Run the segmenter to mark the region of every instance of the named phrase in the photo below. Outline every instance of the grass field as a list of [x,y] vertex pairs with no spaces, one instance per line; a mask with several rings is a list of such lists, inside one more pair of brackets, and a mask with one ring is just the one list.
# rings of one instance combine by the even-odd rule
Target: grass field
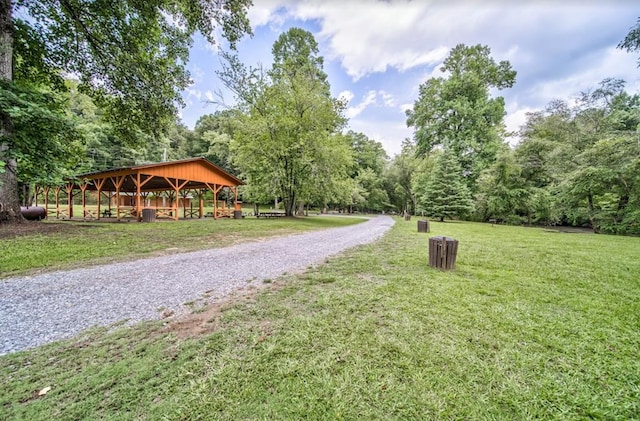
[[41,223],[30,223],[21,229],[28,232],[15,235],[12,227],[1,227],[0,238],[0,278],[31,273],[41,270],[61,269],[135,258],[202,249],[227,246],[237,242],[318,229],[348,225],[363,222],[360,218],[308,217],[304,218],[281,218],[262,220],[247,218],[242,220],[226,219],[192,219],[176,221],[158,221],[154,223],[50,221]]
[[[467,223],[432,223],[432,234],[417,234],[415,223],[398,220],[392,231],[379,242],[353,250],[306,273],[272,280],[267,288],[216,307],[200,309],[189,319],[153,322],[112,331],[94,330],[76,339],[0,358],[0,419],[168,419],[277,420],[319,419],[378,420],[471,419],[519,420],[528,419],[640,419],[640,238],[558,233],[538,229]],[[427,266],[427,238],[433,235],[447,235],[460,240],[456,271],[442,273]],[[47,387],[52,389],[40,397],[37,392]]]

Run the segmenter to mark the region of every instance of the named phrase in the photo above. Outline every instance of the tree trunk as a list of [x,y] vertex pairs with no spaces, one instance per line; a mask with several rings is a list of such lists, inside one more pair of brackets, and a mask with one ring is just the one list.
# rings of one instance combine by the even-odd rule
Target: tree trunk
[[599,229],[598,224],[595,218],[594,205],[593,197],[591,193],[588,193],[587,197],[588,203],[588,210],[589,220],[591,225],[594,232],[595,233],[599,233]]
[[[17,161],[9,155],[10,149],[10,144],[4,140],[0,140],[0,221],[6,219],[10,222],[22,222],[23,220],[20,210],[17,175]],[[13,76],[12,69],[13,35],[11,0],[0,0],[0,79],[11,81]],[[6,139],[11,137],[13,133],[13,125],[10,116],[0,110],[0,139]]]
[[295,194],[291,194],[292,197],[290,197],[284,200],[285,214],[287,216],[294,216],[296,202],[295,204]]
[[417,212],[417,198],[415,194],[410,194],[410,198],[412,203],[413,210],[413,214],[416,214]]
[[629,202],[630,198],[631,197],[627,194],[623,194],[619,199],[616,218],[616,223],[621,223],[624,218],[624,212]]

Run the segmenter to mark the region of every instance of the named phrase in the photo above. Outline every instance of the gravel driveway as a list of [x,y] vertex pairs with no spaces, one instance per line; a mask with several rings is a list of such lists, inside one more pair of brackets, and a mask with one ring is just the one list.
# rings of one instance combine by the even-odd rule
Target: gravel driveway
[[92,326],[105,326],[124,320],[131,322],[160,318],[162,311],[184,311],[184,303],[201,298],[206,293],[214,300],[224,297],[237,290],[253,284],[260,285],[264,279],[274,278],[284,273],[302,270],[346,249],[373,241],[383,235],[395,222],[389,216],[379,216],[360,224],[246,243],[224,248],[185,253],[65,271],[52,272],[35,276],[10,278],[0,282],[0,355],[30,348],[54,341],[71,337]]

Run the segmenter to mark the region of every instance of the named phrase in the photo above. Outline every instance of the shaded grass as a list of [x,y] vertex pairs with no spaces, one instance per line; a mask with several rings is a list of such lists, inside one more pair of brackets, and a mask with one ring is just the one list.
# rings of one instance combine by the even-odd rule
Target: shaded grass
[[[210,321],[217,326],[213,334],[181,340],[165,331],[160,321],[109,333],[97,329],[82,338],[0,358],[0,415],[8,419],[309,419],[640,419],[640,335],[640,238],[550,233],[543,230],[464,223],[433,223],[431,235],[415,233],[415,223],[398,222],[391,232],[376,244],[360,247],[305,274],[281,278],[249,300],[228,304]],[[444,234],[460,240],[456,271],[442,272],[427,267],[427,237]],[[53,388],[46,396],[34,399],[34,392],[49,385]]]
[[307,217],[305,218],[282,218],[263,220],[252,218],[240,220],[227,219],[213,220],[160,221],[150,224],[134,223],[125,223],[41,222],[49,232],[0,239],[0,277],[30,273],[40,270],[61,269],[155,255],[227,246],[237,242],[319,229],[349,225],[362,222],[362,218]]

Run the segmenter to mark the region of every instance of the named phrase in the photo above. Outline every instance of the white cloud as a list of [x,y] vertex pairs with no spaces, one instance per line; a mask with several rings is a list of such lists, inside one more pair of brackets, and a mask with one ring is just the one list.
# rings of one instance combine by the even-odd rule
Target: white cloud
[[594,37],[582,36],[592,28],[601,33],[600,39],[615,31],[623,36],[629,28],[618,28],[621,11],[629,11],[629,26],[634,24],[636,14],[631,1],[587,2],[579,4],[570,1],[559,4],[533,1],[512,4],[499,1],[478,3],[472,0],[451,2],[398,0],[377,1],[357,0],[352,1],[291,0],[260,2],[254,19],[262,24],[277,22],[284,17],[316,22],[321,28],[315,36],[329,48],[323,54],[340,62],[348,75],[356,80],[374,72],[384,72],[390,68],[404,71],[420,66],[433,66],[442,62],[451,48],[460,43],[489,45],[496,58],[524,64],[544,65],[545,61],[531,51],[547,50],[550,61],[566,56],[567,48],[579,50]]
[[505,120],[505,124],[507,131],[514,132],[518,131],[524,124],[527,118],[527,114],[532,112],[539,111],[539,109],[525,106],[521,106],[516,103],[511,103],[506,106],[508,114]]
[[[346,113],[355,129],[381,141],[390,153],[395,153],[404,137],[411,136],[411,131],[405,127],[405,118],[401,112],[411,108],[418,95],[418,86],[429,78],[448,76],[439,69],[451,48],[460,43],[488,45],[495,61],[508,60],[518,73],[515,87],[493,93],[504,96],[508,107],[505,122],[508,130],[515,131],[525,120],[526,112],[541,109],[555,97],[567,100],[584,90],[595,87],[605,77],[625,78],[629,92],[636,92],[640,87],[640,73],[636,66],[637,56],[614,48],[635,23],[638,15],[637,5],[629,0],[547,2],[524,0],[520,2],[459,0],[453,1],[433,0],[259,0],[248,11],[253,28],[267,27],[272,33],[246,44],[247,48],[240,51],[248,64],[269,63],[271,39],[267,42],[268,35],[276,35],[289,26],[302,26],[311,31],[318,42],[333,86],[342,91],[338,96],[350,101]],[[203,92],[210,87],[199,87]]]
[[344,90],[338,94],[338,98],[343,100],[347,103],[348,103],[354,98],[354,94],[352,91],[348,90]]
[[393,107],[397,104],[396,103],[395,97],[391,94],[383,90],[378,92],[382,99],[385,106],[388,107]]
[[361,102],[355,106],[347,108],[346,112],[346,116],[350,119],[355,117],[361,113],[366,108],[370,105],[374,104],[376,101],[377,92],[372,90],[368,92]]
[[284,22],[287,16],[286,9],[288,7],[295,2],[292,1],[272,0],[261,0],[249,8],[248,15],[251,26],[254,30],[261,26],[270,26],[273,30],[277,30]]
[[207,90],[205,93],[205,97],[207,101],[212,102],[214,102],[214,95],[211,90]]
[[[351,119],[359,115],[368,107],[373,105],[376,106],[382,106],[391,108],[396,106],[396,100],[393,95],[383,90],[378,91],[374,90],[370,90],[363,98],[361,102],[354,106],[348,107],[346,111],[346,116]],[[339,97],[344,96],[350,101],[355,95],[350,91],[344,91],[339,94]]]
[[186,91],[187,95],[187,98],[196,98],[197,100],[201,100],[202,96],[202,92],[200,90],[196,89],[188,88]]
[[361,132],[367,135],[371,139],[375,140],[381,143],[389,156],[391,157],[400,153],[402,148],[402,143],[405,138],[411,138],[413,133],[411,129],[406,127],[406,125],[395,122],[384,121],[382,125],[379,121],[375,121],[363,119],[350,120],[349,129],[357,132]]
[[194,64],[190,64],[190,68],[189,70],[192,76],[195,83],[203,81],[203,80],[205,76],[205,72],[198,66]]

